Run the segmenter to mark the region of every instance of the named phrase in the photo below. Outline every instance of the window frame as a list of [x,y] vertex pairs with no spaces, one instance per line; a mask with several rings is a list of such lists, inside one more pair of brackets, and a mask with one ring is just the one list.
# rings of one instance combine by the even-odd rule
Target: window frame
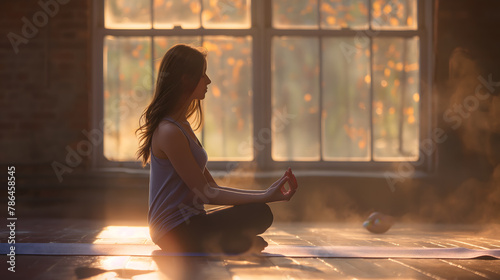
[[[312,37],[345,36],[358,36],[364,33],[377,33],[376,37],[390,36],[407,37],[419,36],[420,44],[420,86],[419,143],[430,138],[432,129],[436,123],[431,102],[433,70],[432,44],[433,15],[434,1],[427,1],[417,0],[417,12],[418,24],[416,30],[373,30],[370,23],[367,30],[356,30],[342,29],[338,30],[322,29],[278,29],[272,27],[272,1],[264,0],[252,0],[251,5],[251,27],[247,29],[121,29],[105,29],[104,24],[104,0],[93,0],[92,19],[92,71],[91,80],[92,91],[89,111],[91,118],[91,129],[96,129],[102,131],[102,121],[104,117],[103,90],[104,86],[103,59],[103,51],[104,39],[106,35],[123,36],[199,36],[250,36],[252,40],[252,49],[253,130],[253,139],[259,141],[259,132],[271,128],[272,114],[272,81],[271,64],[272,40],[274,36],[301,36]],[[374,176],[383,176],[382,171],[393,170],[398,163],[409,163],[418,171],[425,173],[431,173],[435,170],[436,152],[426,155],[419,147],[419,161],[373,161],[373,148],[370,153],[371,157],[370,161],[276,161],[272,160],[272,143],[262,140],[263,149],[254,149],[254,161],[209,161],[208,168],[215,171],[228,172],[240,164],[244,165],[249,163],[256,167],[257,171],[273,171],[282,170],[289,167],[299,170],[318,172],[322,174],[352,174],[356,176],[370,174]],[[104,155],[103,140],[92,148],[91,167],[97,169],[109,169],[117,168],[138,169],[143,168],[138,161],[110,161]],[[373,97],[373,86],[369,93]],[[373,136],[369,141],[373,145]]]

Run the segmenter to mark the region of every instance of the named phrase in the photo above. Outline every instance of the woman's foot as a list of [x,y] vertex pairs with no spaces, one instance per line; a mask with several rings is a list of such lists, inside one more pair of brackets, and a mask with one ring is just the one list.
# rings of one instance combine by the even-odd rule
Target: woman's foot
[[245,255],[260,255],[263,250],[269,245],[261,236],[254,236],[251,238],[241,238],[233,239],[229,238],[224,240],[223,244],[221,244],[222,250],[225,254],[238,255],[242,254]]
[[255,236],[253,239],[252,247],[246,252],[249,254],[255,254],[259,255],[268,245],[268,243],[260,236]]

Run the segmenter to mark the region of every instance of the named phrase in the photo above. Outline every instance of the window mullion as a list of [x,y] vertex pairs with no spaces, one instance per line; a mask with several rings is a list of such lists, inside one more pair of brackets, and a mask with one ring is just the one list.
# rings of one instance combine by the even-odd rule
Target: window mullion
[[[94,16],[93,27],[96,32],[93,32],[93,43],[92,60],[96,67],[94,67],[95,71],[92,71],[93,87],[93,92],[91,106],[89,112],[92,119],[92,127],[103,132],[104,122],[104,74],[103,76],[104,58],[103,52],[104,46],[104,39],[105,35],[103,31],[105,25],[104,10],[104,1],[100,1],[94,0],[93,5],[95,18]],[[99,143],[93,151],[92,158],[92,166],[95,167],[101,163],[105,162],[103,141],[100,141]]]
[[318,135],[319,139],[319,150],[320,161],[323,161],[323,136],[322,138],[323,130],[323,121],[322,123],[323,117],[323,92],[324,94],[323,85],[323,37],[321,36],[318,38],[319,42],[319,59],[318,63],[319,63],[318,67],[319,69],[318,73],[319,77],[318,76],[319,86],[319,101],[318,99],[319,105],[318,103],[319,111],[319,131]]
[[154,29],[154,0],[150,0],[150,15],[151,25],[151,29]]
[[[203,126],[203,128],[201,130],[201,144],[202,142],[204,146],[206,142],[205,143],[206,133],[205,126]],[[203,33],[201,36],[200,34],[200,46],[203,46],[205,37],[204,37]],[[200,11],[200,16],[203,10],[203,5]],[[204,108],[204,101],[202,101],[202,108]],[[201,24],[201,15],[200,17],[200,26]],[[201,0],[199,1],[202,2]]]
[[272,6],[271,1],[258,0],[252,2],[252,26],[256,31],[253,40],[253,75],[254,86],[253,111],[254,128],[253,131],[253,147],[255,160],[259,170],[266,170],[272,166],[272,141],[266,141],[268,136],[266,132],[272,133],[271,128],[272,119],[271,74],[271,38],[268,31],[271,27],[271,10]]
[[[318,70],[319,94],[318,102],[319,118],[319,128],[318,133],[319,149],[319,153],[320,161],[323,161],[323,136],[322,138],[323,130],[322,122],[323,108],[323,61],[323,36],[319,36],[318,38],[319,42],[318,45],[319,51],[318,49],[319,59],[318,64],[319,72]],[[318,25],[318,29],[321,29],[321,15],[320,0],[317,1]]]
[[202,24],[203,23],[202,18],[202,16],[204,8],[203,4],[203,0],[199,0],[200,5],[200,9],[199,18],[200,28],[204,28]]
[[[404,114],[406,97],[407,83],[406,70],[405,72],[404,68],[403,69],[403,70],[401,74],[402,78],[400,79],[404,82],[401,83],[401,93],[399,118],[398,129],[399,130],[398,139],[399,151],[402,155],[404,151],[403,146],[404,142],[403,138],[404,122]],[[407,63],[407,42],[405,39],[403,42],[402,59],[403,63],[403,68]]]
[[150,62],[151,60],[151,84],[152,84],[151,88],[153,92],[155,88],[155,37],[153,36],[149,37],[151,38],[150,43],[151,41],[151,46],[150,51],[151,57]]
[[369,113],[370,135],[370,157],[369,162],[373,162],[374,147],[373,114],[373,85],[374,81],[373,72],[373,65],[374,61],[373,54],[373,37],[370,35],[374,32],[372,28],[372,15],[371,10],[372,4],[372,0],[368,0],[368,19],[369,43],[370,65],[369,71],[370,79],[369,102]]
[[[151,36],[150,44],[151,44],[150,50],[151,72],[151,88],[153,92],[155,88],[155,65],[154,61],[155,57],[155,36]],[[154,0],[150,0],[151,23],[151,29],[154,29]]]
[[[433,115],[432,97],[431,99],[432,89],[433,72],[431,66],[433,61],[435,61],[433,51],[433,18],[434,20],[433,7],[437,4],[433,1],[418,1],[417,13],[419,38],[420,42],[419,46],[420,54],[419,61],[420,69],[420,81],[421,81],[419,89],[420,97],[419,112],[420,110],[419,118],[420,122],[419,129],[419,142],[425,139],[428,139],[431,134],[432,129],[437,126],[437,119],[434,113]],[[432,172],[437,166],[437,152],[429,156],[422,152],[422,149],[419,149],[419,161],[421,161],[423,157],[427,172]]]

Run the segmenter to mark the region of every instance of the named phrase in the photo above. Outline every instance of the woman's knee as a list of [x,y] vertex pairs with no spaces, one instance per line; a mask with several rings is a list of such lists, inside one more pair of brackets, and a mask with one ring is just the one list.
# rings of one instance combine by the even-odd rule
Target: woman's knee
[[267,204],[263,203],[256,203],[251,205],[252,216],[256,217],[257,219],[256,223],[257,229],[259,233],[262,233],[268,229],[272,224],[274,219],[273,214],[270,207]]

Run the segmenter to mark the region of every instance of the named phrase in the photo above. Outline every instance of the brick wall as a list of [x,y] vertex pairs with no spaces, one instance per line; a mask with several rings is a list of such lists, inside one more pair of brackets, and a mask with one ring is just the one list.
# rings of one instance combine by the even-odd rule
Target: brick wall
[[[81,131],[90,128],[91,62],[90,50],[91,36],[91,0],[41,0],[45,3],[58,3],[58,11],[48,16],[44,24],[44,9],[38,4],[39,0],[0,0],[0,165],[15,164],[18,172],[18,196],[19,208],[25,216],[76,217],[104,218],[109,217],[145,218],[147,211],[147,177],[130,174],[114,174],[96,175],[89,171],[88,158],[62,183],[58,182],[51,165],[55,159],[63,163],[69,146],[75,149],[78,143],[86,138]],[[384,178],[324,178],[312,176],[299,178],[301,189],[290,203],[272,204],[278,219],[300,219],[305,220],[344,219],[354,215],[364,215],[376,210],[399,216],[408,215],[419,216],[436,221],[472,222],[476,217],[477,206],[500,201],[500,189],[491,176],[492,167],[481,153],[473,157],[460,154],[462,143],[459,134],[449,134],[450,138],[440,149],[440,166],[438,180],[409,180],[392,193]],[[454,48],[461,46],[471,49],[485,73],[494,73],[494,80],[499,81],[498,44],[500,1],[488,0],[441,0],[438,21],[435,70],[439,99],[447,96],[449,58]],[[28,25],[38,23],[37,33],[24,26],[30,37],[19,43],[17,55],[7,35],[11,32],[23,37],[23,26]],[[462,188],[460,182],[485,170],[484,180],[490,184],[483,188],[469,184]],[[258,185],[267,186],[272,180],[259,180]],[[464,198],[469,202],[459,205],[454,202]],[[498,213],[498,202],[496,207],[488,210]],[[442,211],[441,204],[450,209]],[[49,13],[55,9],[53,4]],[[324,215],[317,215],[322,210]]]
[[[95,179],[88,173],[89,161],[86,157],[63,182],[59,182],[51,165],[53,161],[65,162],[68,147],[75,149],[77,145],[85,137],[81,131],[90,128],[89,106],[91,69],[91,0],[9,0],[0,2],[0,138],[0,166],[12,165],[16,166],[16,211],[19,218],[31,216],[44,217],[81,217],[92,218],[105,217],[114,209],[122,209],[120,201],[110,199],[126,189],[105,190],[104,186],[113,184],[107,179]],[[142,190],[131,190],[127,193],[141,192],[144,196],[143,200],[147,202],[147,193]],[[6,200],[3,190],[0,196],[2,206]],[[144,203],[140,203],[143,208],[139,213],[144,213]]]
[[[54,160],[64,161],[68,146],[75,149],[78,142],[85,139],[82,130],[90,128],[89,102],[91,85],[91,58],[90,54],[91,32],[90,22],[91,16],[91,0],[18,0],[0,2],[0,30],[2,35],[0,42],[0,81],[1,85],[0,106],[0,164],[17,164],[29,169],[29,173],[42,171],[53,172],[50,163]],[[448,63],[452,50],[459,45],[469,49],[485,71],[496,75],[493,79],[498,80],[499,54],[497,50],[499,34],[497,13],[500,9],[500,2],[491,0],[467,1],[443,1],[439,2],[436,56],[436,84],[446,85],[448,78]],[[14,49],[10,40],[15,37],[19,42]],[[85,158],[83,164],[79,167],[84,170],[89,166]],[[39,3],[46,3],[44,8]],[[36,28],[35,32],[29,26]]]
[[0,164],[15,164],[29,173],[50,172],[51,168],[50,163],[55,159],[64,157],[66,145],[74,145],[82,138],[81,130],[89,128],[90,51],[89,46],[91,36],[90,21],[90,0],[42,0],[0,1],[0,33],[2,34],[0,48],[0,82],[2,91],[0,100]]

